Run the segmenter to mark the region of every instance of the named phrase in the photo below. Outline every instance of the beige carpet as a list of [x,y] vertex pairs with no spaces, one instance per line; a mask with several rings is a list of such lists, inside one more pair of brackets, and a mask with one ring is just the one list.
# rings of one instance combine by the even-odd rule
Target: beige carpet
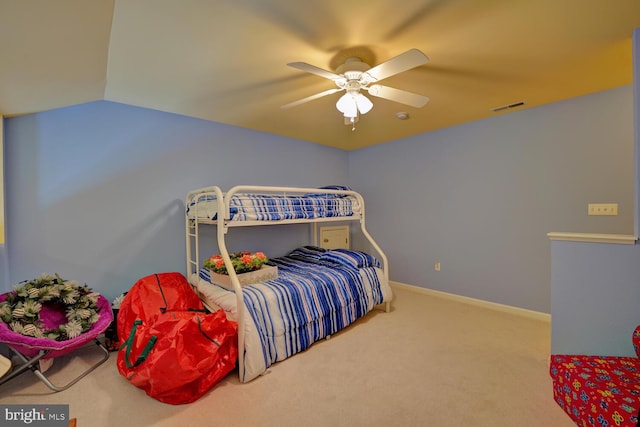
[[[478,426],[548,426],[569,427],[574,425],[553,401],[551,381],[548,372],[548,358],[550,350],[550,327],[548,322],[409,291],[403,288],[396,288],[392,312],[376,311],[330,339],[313,345],[309,350],[271,367],[270,373],[246,384],[239,384],[235,371],[203,397],[192,404],[173,406],[155,401],[121,377],[115,367],[116,353],[103,365],[66,391],[53,393],[31,373],[26,373],[0,387],[0,403],[5,404],[70,404],[70,417],[77,417],[78,427],[123,426]],[[62,384],[97,354],[94,347],[57,360],[47,374],[54,383]]]

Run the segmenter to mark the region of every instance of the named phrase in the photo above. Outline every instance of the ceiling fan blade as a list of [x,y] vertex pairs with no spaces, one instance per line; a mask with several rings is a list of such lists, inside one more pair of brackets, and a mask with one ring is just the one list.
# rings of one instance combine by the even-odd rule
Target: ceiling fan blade
[[294,107],[313,100],[332,94],[344,90],[339,88],[333,88],[335,89],[330,89],[310,96],[281,106],[281,109],[286,109]]
[[341,79],[342,76],[309,64],[302,62],[292,62],[287,64],[287,65],[297,69],[317,75],[324,78],[332,80]]
[[379,81],[394,75],[408,70],[424,64],[429,61],[428,57],[418,49],[412,49],[388,60],[366,71],[365,74],[369,75],[374,81]]
[[367,88],[370,95],[386,99],[414,107],[419,108],[423,107],[430,99],[426,96],[425,96],[394,88],[381,85],[373,85]]

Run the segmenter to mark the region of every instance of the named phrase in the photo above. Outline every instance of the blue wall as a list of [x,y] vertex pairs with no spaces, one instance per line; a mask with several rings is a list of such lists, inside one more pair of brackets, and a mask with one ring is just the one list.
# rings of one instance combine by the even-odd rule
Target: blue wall
[[558,241],[553,241],[551,254],[552,260],[552,339],[551,348],[553,354],[582,354],[635,356],[631,340],[634,329],[640,322],[640,245],[628,245]]
[[[399,140],[349,153],[349,183],[363,193],[369,208],[369,227],[389,257],[391,280],[488,301],[549,313],[551,301],[550,288],[550,247],[547,232],[560,231],[631,234],[633,230],[634,199],[633,176],[633,93],[631,85]],[[587,203],[618,202],[620,215],[616,217],[587,217]],[[436,261],[441,262],[441,272],[433,270]]]
[[[551,281],[552,295],[552,353],[635,356],[631,342],[631,335],[635,327],[640,324],[640,245],[616,245],[600,243],[587,243],[552,241],[551,245],[552,267]],[[640,199],[640,28],[633,33],[634,92],[635,150],[633,157],[635,168],[635,228],[632,234],[638,238],[640,218],[638,203]]]
[[[140,277],[162,271],[185,271],[184,214],[184,198],[189,190],[210,185],[219,185],[224,189],[241,184],[316,186],[345,183],[347,179],[347,159],[344,151],[206,121],[108,102],[97,102],[5,120],[5,177],[7,185],[7,241],[10,283],[15,283],[41,274],[56,272],[67,278],[80,280],[111,299],[127,289]],[[308,237],[308,231],[289,227],[286,232],[278,232],[278,239],[261,239],[259,248],[267,253],[282,252]],[[256,240],[239,230],[240,235],[236,245],[249,240],[256,246]],[[255,249],[245,245],[230,250]]]

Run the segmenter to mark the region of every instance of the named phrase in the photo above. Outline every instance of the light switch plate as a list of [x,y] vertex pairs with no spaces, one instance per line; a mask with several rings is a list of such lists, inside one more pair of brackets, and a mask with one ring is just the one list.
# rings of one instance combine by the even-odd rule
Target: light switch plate
[[605,203],[597,204],[588,204],[588,215],[603,216],[618,216],[618,203]]

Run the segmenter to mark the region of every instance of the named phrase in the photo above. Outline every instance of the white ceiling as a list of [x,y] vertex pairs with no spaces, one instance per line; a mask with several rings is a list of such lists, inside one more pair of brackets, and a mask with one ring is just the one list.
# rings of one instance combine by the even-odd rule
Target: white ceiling
[[[494,113],[493,108],[523,100],[527,104],[506,113],[632,83],[632,31],[640,26],[640,0],[406,0],[402,2],[387,0],[54,0],[0,0],[0,115],[13,116],[99,100],[106,100],[165,111],[286,136],[349,150],[505,113]],[[431,62],[382,81],[385,85],[429,96],[431,102],[419,109],[373,97],[374,109],[359,120],[353,132],[334,106],[341,93],[332,94],[284,111],[280,106],[334,87],[331,81],[287,66],[287,62],[302,61],[332,72],[348,56],[358,56],[373,66],[412,48],[422,50]],[[400,121],[394,115],[402,110],[410,113],[410,120]]]

